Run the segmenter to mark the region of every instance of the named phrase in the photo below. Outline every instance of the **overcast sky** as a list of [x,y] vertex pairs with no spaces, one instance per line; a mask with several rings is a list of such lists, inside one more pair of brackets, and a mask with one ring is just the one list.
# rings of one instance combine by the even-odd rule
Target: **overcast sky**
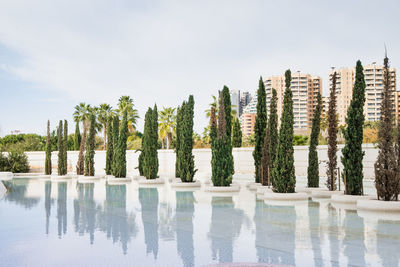
[[68,119],[73,131],[72,116],[75,105],[82,101],[94,105],[106,102],[115,106],[119,96],[126,94],[132,97],[141,117],[137,129],[142,130],[144,113],[148,106],[176,106],[191,94],[195,97],[195,131],[201,133],[207,122],[204,112],[213,95],[225,85],[232,89],[255,92],[260,74],[264,77],[282,74],[287,69],[322,76],[324,88],[327,92],[327,76],[331,66],[353,66],[358,58],[366,65],[375,61],[381,64],[384,51],[384,43],[387,44],[392,67],[398,68],[400,61],[400,1],[339,1],[236,1],[232,0],[190,1],[138,1],[68,0],[64,1],[44,0],[1,0],[0,8],[0,135],[5,135],[16,129],[26,132],[45,133],[47,119],[51,120],[53,128],[59,119]]

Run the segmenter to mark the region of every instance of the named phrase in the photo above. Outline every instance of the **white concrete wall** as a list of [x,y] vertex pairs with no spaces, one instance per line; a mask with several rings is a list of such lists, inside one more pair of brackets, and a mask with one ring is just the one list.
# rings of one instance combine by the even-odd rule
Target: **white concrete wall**
[[[252,174],[254,171],[254,166],[252,154],[254,148],[234,148],[233,151],[235,170],[236,174]],[[374,176],[374,165],[379,151],[372,144],[367,144],[362,146],[365,153],[363,161],[364,169],[364,177],[372,179]],[[211,174],[211,169],[210,163],[211,159],[211,149],[194,149],[193,153],[195,157],[195,164],[199,174]],[[173,150],[158,150],[159,160],[159,173],[166,174],[174,174],[175,170],[175,154]],[[295,157],[295,162],[296,176],[307,176],[308,156],[308,146],[296,146],[294,155]],[[44,172],[44,168],[45,152],[26,152],[31,168],[31,172]],[[137,167],[138,158],[139,154],[131,150],[127,150],[127,163],[128,173],[138,174]],[[95,156],[95,163],[96,173],[100,174],[104,173],[106,151],[96,151]],[[78,151],[68,151],[68,172],[74,172],[78,157]],[[318,151],[319,161],[327,160],[327,146],[318,146]],[[57,152],[53,152],[52,157],[53,171],[56,172],[57,164]],[[321,162],[320,167],[320,175],[325,177],[326,173],[325,163]],[[339,145],[338,158],[338,165],[342,171],[342,165],[340,161],[342,145]]]

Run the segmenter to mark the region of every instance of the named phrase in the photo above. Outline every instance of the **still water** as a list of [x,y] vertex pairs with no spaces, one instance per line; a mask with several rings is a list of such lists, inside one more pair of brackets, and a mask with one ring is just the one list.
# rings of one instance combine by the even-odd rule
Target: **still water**
[[241,192],[231,195],[214,195],[201,189],[196,191],[174,191],[169,184],[154,188],[140,188],[136,182],[125,185],[108,185],[103,179],[93,183],[80,183],[75,180],[60,182],[17,178],[7,183],[13,190],[0,201],[0,266],[200,266],[228,262],[267,263],[289,266],[399,266],[400,250],[400,219],[382,219],[372,214],[362,215],[348,207],[338,207],[326,200],[303,202],[284,206],[257,200],[255,193],[242,186]]

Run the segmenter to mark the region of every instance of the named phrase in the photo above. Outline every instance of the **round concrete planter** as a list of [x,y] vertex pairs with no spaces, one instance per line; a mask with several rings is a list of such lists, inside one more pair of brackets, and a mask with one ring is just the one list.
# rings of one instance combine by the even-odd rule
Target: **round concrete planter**
[[240,190],[240,186],[237,184],[232,184],[229,186],[214,186],[212,185],[206,186],[205,191],[207,192],[222,193],[226,193],[239,192]]
[[309,195],[303,192],[299,193],[278,193],[272,192],[270,193],[268,192],[264,194],[263,199],[266,201],[277,201],[281,202],[288,201],[308,201]]
[[41,174],[39,175],[34,175],[18,176],[14,176],[15,179],[26,179],[24,178],[31,179],[43,179],[47,180],[51,178],[51,175],[47,175]]
[[347,204],[356,204],[358,200],[367,199],[372,199],[375,197],[367,195],[362,196],[354,195],[336,194],[335,194],[331,196],[332,203],[333,202]]
[[307,187],[305,188],[296,188],[296,192],[301,192],[309,194],[313,194],[311,193],[313,192],[328,191],[326,190],[328,189],[319,187],[317,188]]
[[165,183],[164,179],[162,178],[158,178],[154,179],[139,179],[138,181],[139,185],[160,185]]
[[363,218],[366,222],[370,221],[371,222],[377,223],[379,220],[396,221],[400,221],[400,213],[398,212],[393,212],[377,211],[361,209],[357,209],[357,215]]
[[95,181],[100,179],[101,178],[103,177],[101,176],[86,176],[80,175],[79,174],[78,179],[79,182],[84,181]]
[[68,175],[51,175],[51,180],[56,181],[64,181],[72,179],[72,176],[67,174]]
[[258,186],[261,186],[261,183],[249,182],[251,183],[249,183],[246,185],[248,189],[254,191],[252,190],[256,190]]
[[316,191],[311,191],[311,197],[314,198],[328,198],[330,199],[332,195],[344,194],[343,193],[343,191],[335,191],[323,190],[320,190]]
[[400,201],[387,201],[377,200],[376,198],[372,199],[363,199],[357,200],[357,204],[356,205],[358,210],[375,211],[387,213],[397,213],[399,221],[400,219]]
[[14,177],[12,176],[14,176],[12,172],[0,172],[0,180],[5,180],[3,181],[10,180]]
[[131,178],[128,177],[124,178],[117,178],[113,176],[109,176],[107,179],[108,184],[113,185],[117,185],[126,184],[131,182]]
[[181,183],[181,179],[179,178],[174,177],[170,177],[169,179],[168,177],[168,182],[172,184]]
[[[172,182],[171,186],[174,188],[186,188],[201,187],[201,182],[198,180],[197,180],[193,182],[182,182],[181,179],[177,178],[174,182]],[[179,179],[179,182],[178,180]]]
[[256,190],[257,197],[258,196],[262,196],[266,193],[271,193],[273,192],[272,189],[267,186],[258,186]]

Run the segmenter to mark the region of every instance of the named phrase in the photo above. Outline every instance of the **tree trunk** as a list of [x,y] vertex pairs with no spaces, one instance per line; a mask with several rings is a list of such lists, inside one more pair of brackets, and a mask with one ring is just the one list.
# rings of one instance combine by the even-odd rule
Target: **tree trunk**
[[168,132],[167,135],[167,149],[171,148],[170,147],[172,137],[172,133]]
[[86,121],[83,121],[83,132],[80,147],[79,153],[78,160],[76,168],[77,175],[83,175],[84,173],[84,156],[83,154],[85,149],[86,139],[86,131],[87,133]]
[[164,138],[161,139],[162,147],[160,148],[164,149]]

